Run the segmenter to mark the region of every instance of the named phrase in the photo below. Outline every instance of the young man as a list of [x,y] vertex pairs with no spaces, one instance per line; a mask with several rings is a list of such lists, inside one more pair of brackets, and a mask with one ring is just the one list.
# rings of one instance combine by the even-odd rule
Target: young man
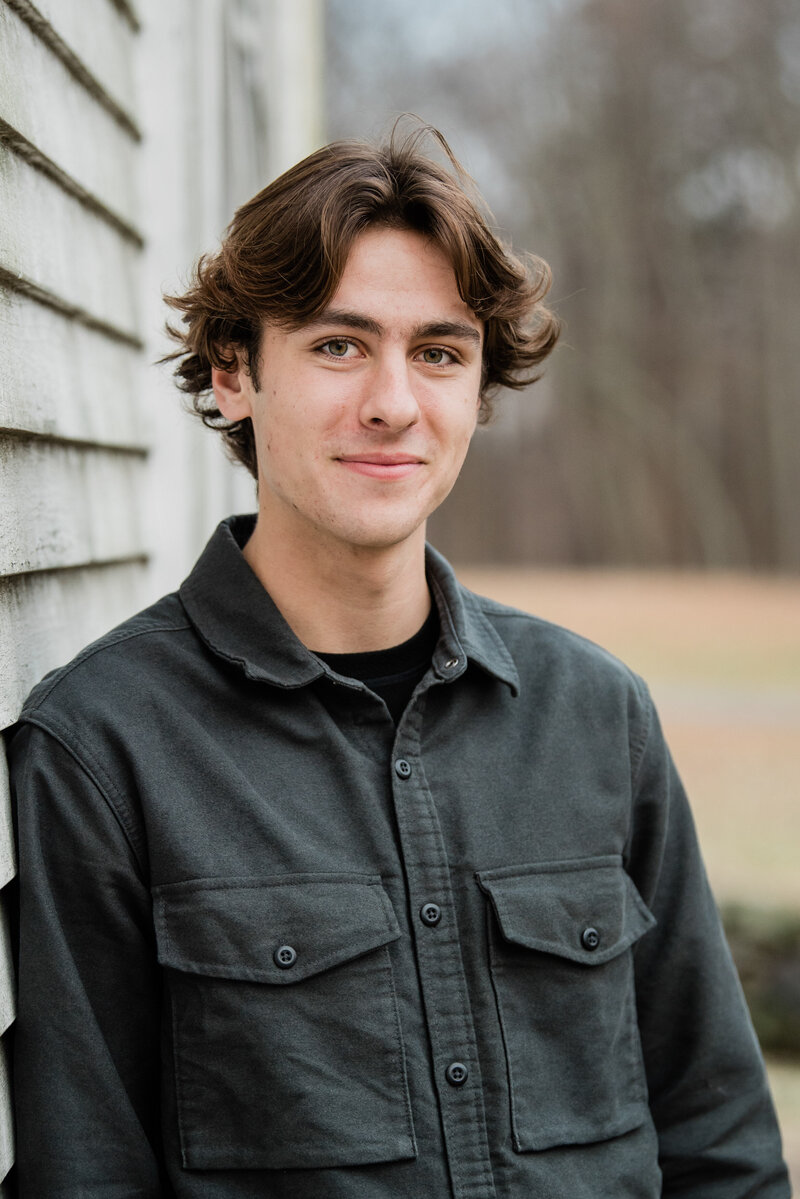
[[424,539],[426,518],[453,486],[482,408],[497,385],[519,386],[554,345],[557,325],[542,304],[547,275],[541,263],[526,271],[497,240],[460,177],[425,158],[414,139],[378,149],[339,143],[309,157],[239,210],[218,255],[201,261],[192,291],[172,303],[185,314],[177,370],[204,415],[258,478],[258,515],[223,522],[182,589],[126,623],[34,690],[13,745],[21,857],[20,1008],[17,1051],[20,1192],[24,1199],[199,1197],[475,1199],[653,1199],[657,1196],[782,1199],[790,1193],[762,1064],[704,875],[687,805],[643,683],[603,651],[570,633],[466,592]]

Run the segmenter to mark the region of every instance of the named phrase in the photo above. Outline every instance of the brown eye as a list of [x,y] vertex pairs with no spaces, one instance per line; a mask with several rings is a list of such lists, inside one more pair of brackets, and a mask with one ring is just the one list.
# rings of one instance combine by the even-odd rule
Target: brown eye
[[324,344],[325,348],[331,356],[338,357],[345,357],[350,347],[350,343],[341,339],[334,339]]

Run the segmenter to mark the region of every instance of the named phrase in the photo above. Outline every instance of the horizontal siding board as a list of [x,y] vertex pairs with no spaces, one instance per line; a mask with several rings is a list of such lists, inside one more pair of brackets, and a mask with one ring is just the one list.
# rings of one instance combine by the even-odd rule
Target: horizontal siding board
[[139,4],[133,0],[108,0],[128,21],[133,29],[137,32],[141,32],[142,22]]
[[10,429],[78,441],[124,446],[144,446],[145,440],[140,400],[142,379],[139,352],[15,292],[0,290],[0,345],[14,349],[6,354],[0,377],[0,430]]
[[114,560],[144,554],[144,546],[138,500],[144,489],[146,459],[129,453],[65,445],[41,440],[10,437],[0,441],[0,575],[7,575]]
[[83,188],[78,181],[64,171],[36,146],[25,138],[0,115],[0,143],[16,154],[68,194],[78,199],[87,209],[119,231],[139,248],[144,248],[144,239],[139,230],[123,220],[118,214],[102,204],[97,197]]
[[[135,93],[136,22],[125,0],[0,0],[0,347],[4,351],[0,399],[0,730],[14,721],[31,686],[50,669],[69,660],[81,647],[140,607],[147,590],[147,569],[141,520],[147,468],[141,424],[141,360],[137,308],[142,243],[137,188],[140,152]],[[0,898],[0,1035],[14,1019],[15,994],[5,892]],[[0,1181],[13,1165],[13,1132],[6,1036],[0,1039]],[[0,737],[0,888],[13,878],[16,867],[6,765]]]
[[0,697],[0,726],[8,726],[16,720],[24,700],[33,685],[48,671],[67,662],[87,644],[142,606],[147,584],[146,566],[139,561],[60,572],[52,572],[0,579],[0,675],[5,681]]
[[3,234],[0,265],[12,274],[22,276],[70,305],[78,308],[134,337],[137,329],[137,276],[139,252],[134,244],[10,150],[0,145],[0,206]]
[[0,736],[0,887],[4,887],[14,876],[16,872],[16,858],[11,818],[10,799],[8,772],[2,741]]
[[135,107],[135,92],[133,74],[133,63],[136,35],[129,22],[109,0],[84,0],[68,3],[63,0],[36,0],[36,7],[57,34],[115,101],[133,118]]
[[137,144],[112,116],[87,92],[19,17],[4,4],[0,2],[0,116],[89,192],[130,224],[137,225],[137,205],[135,180]]

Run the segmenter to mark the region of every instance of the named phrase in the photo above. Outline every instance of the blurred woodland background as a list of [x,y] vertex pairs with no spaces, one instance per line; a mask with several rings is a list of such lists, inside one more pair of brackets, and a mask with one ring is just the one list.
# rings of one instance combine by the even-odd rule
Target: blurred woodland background
[[461,482],[432,525],[433,540],[459,561],[538,564],[704,566],[795,572],[800,566],[800,440],[798,303],[800,296],[800,7],[793,0],[497,0],[490,9],[471,0],[375,5],[369,0],[328,0],[326,11],[327,136],[380,135],[402,111],[411,110],[442,129],[488,199],[500,227],[518,250],[531,249],[552,264],[552,302],[565,324],[563,339],[543,380],[527,393],[502,396],[495,425],[477,437]]

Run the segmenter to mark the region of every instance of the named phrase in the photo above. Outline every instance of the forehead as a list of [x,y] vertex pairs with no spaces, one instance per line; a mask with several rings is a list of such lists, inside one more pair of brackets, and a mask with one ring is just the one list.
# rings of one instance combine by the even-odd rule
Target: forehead
[[365,306],[402,314],[413,313],[416,319],[437,315],[444,319],[467,321],[482,330],[482,323],[471,311],[460,296],[454,271],[444,252],[430,239],[414,231],[379,227],[365,231],[357,237],[352,246],[338,286],[331,300],[331,307],[360,310]]

